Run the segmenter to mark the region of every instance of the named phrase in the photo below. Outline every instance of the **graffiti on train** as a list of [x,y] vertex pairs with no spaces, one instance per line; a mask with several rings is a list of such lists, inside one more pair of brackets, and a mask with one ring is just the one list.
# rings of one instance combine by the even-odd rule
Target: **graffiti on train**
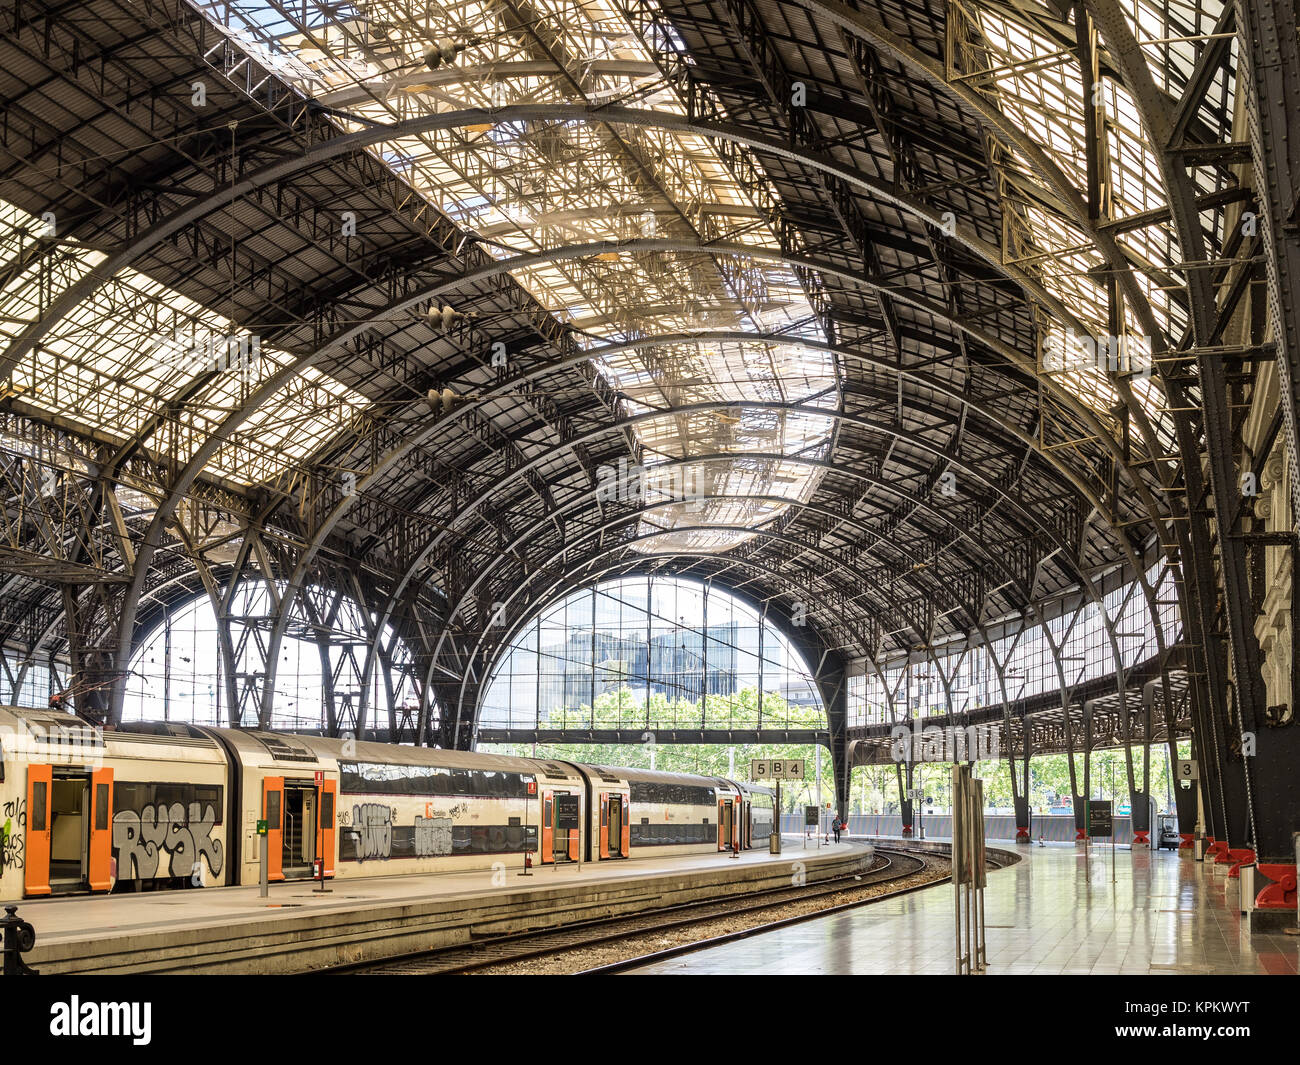
[[417,815],[415,819],[414,842],[414,852],[417,857],[431,857],[451,854],[453,837],[452,828],[453,822],[451,817],[422,817]]
[[[212,835],[217,818],[213,806],[193,801],[186,807],[181,803],[147,805],[141,810],[119,810],[113,818],[113,847],[117,857],[119,876],[124,879],[144,879],[160,876],[189,875],[202,855],[214,877],[223,869],[223,843]],[[164,853],[169,858],[168,864],[160,868]]]
[[364,860],[380,858],[387,859],[391,854],[394,811],[389,805],[377,803],[354,804],[352,811],[352,831],[357,859]]
[[0,826],[0,873],[7,869],[20,870],[24,868],[24,847],[26,820],[26,798],[16,798],[4,803],[1,813],[4,822]]

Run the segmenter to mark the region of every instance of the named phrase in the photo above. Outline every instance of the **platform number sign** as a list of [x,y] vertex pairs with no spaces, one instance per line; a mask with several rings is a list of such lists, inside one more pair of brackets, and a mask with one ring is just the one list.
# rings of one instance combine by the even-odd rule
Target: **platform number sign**
[[751,779],[757,781],[803,780],[805,775],[805,759],[752,759],[751,764]]
[[1185,760],[1179,759],[1176,763],[1176,778],[1181,781],[1194,781],[1198,779],[1198,764],[1196,760],[1189,759]]

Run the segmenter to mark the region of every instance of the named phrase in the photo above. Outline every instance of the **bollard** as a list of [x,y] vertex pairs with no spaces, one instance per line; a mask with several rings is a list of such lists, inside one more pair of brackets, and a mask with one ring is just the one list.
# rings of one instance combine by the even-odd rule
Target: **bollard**
[[21,954],[31,950],[34,945],[36,937],[33,925],[16,917],[17,905],[7,905],[5,909],[6,916],[0,923],[3,928],[3,950],[4,956],[3,975],[38,975],[39,971],[30,967],[23,962]]

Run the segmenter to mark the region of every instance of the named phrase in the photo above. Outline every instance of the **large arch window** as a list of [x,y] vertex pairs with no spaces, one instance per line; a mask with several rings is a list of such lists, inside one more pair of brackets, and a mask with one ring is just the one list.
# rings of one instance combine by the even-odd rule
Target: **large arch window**
[[[293,625],[280,644],[270,727],[279,730],[321,731],[328,727],[330,703],[340,728],[347,728],[359,706],[363,687],[368,685],[368,721],[384,723],[389,707],[414,711],[419,702],[409,649],[386,628],[382,636],[382,663],[372,670],[368,683],[363,678],[368,639],[362,610],[351,600],[345,600],[329,626]],[[217,621],[211,600],[204,596],[169,611],[137,649],[132,661],[123,714],[124,720],[170,720],[222,726],[230,724],[230,681],[219,643]],[[230,605],[236,693],[260,684],[264,671],[262,647],[272,609],[269,589],[261,582],[248,582],[239,588]],[[242,724],[254,725],[259,701],[245,706]]]
[[[1131,581],[1103,594],[1101,608],[1093,601],[1047,619],[1046,629],[1030,622],[992,641],[991,648],[954,641],[953,649],[936,648],[931,659],[882,663],[877,671],[868,662],[856,662],[849,679],[849,727],[885,724],[899,719],[946,714],[1001,704],[1004,695],[996,664],[1002,664],[1006,701],[1015,702],[1060,690],[1062,674],[1067,690],[1116,672],[1117,667],[1127,671],[1157,658],[1160,640],[1139,581]],[[1162,560],[1149,567],[1144,577],[1155,593],[1161,637],[1168,647],[1182,636],[1174,574]],[[1061,657],[1059,673],[1053,644]],[[1121,661],[1114,660],[1117,648]]]
[[488,684],[478,723],[482,729],[706,729],[825,728],[827,718],[811,669],[789,638],[764,612],[717,586],[680,578],[634,577],[607,581],[573,593],[541,612],[520,630],[498,660]]

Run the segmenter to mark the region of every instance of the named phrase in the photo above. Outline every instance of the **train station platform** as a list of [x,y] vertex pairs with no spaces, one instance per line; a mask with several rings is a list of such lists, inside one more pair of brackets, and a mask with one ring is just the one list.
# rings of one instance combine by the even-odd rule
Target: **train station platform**
[[[1088,854],[1071,844],[1019,847],[1021,863],[989,873],[986,895],[988,974],[1296,974],[1300,969],[1300,938],[1250,933],[1238,908],[1237,883],[1218,871],[1172,852],[1118,849],[1095,845]],[[633,970],[645,974],[951,974],[954,970],[953,889],[945,884],[866,907],[780,929]]]
[[790,879],[795,862],[809,883],[867,869],[872,853],[862,842],[804,848],[799,838],[785,838],[781,856],[754,849],[736,859],[725,853],[654,858],[533,868],[531,877],[521,876],[518,855],[503,869],[448,874],[371,877],[328,881],[329,893],[315,893],[313,881],[272,884],[265,899],[256,886],[33,900],[19,902],[19,915],[34,926],[38,941],[23,959],[44,974],[201,973],[294,973],[455,945],[526,929],[537,929],[782,885]]

